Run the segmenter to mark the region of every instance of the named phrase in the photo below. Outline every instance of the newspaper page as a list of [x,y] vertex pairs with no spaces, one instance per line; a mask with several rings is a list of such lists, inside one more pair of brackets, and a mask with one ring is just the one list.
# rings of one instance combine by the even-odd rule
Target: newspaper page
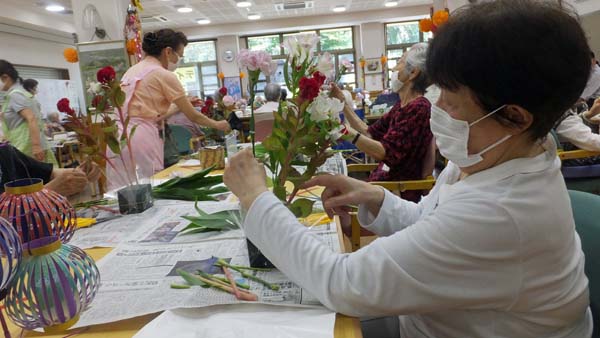
[[[239,230],[188,235],[178,235],[179,231],[187,226],[190,222],[180,217],[198,214],[194,208],[194,202],[165,200],[157,200],[153,207],[139,214],[128,215],[97,224],[90,228],[78,229],[75,233],[70,243],[83,249],[98,247],[115,247],[122,243],[133,242],[141,242],[149,244],[172,243],[184,243],[225,238],[239,238],[243,236],[243,232]],[[207,213],[211,214],[222,211],[239,209],[238,203],[222,201],[216,202],[208,201],[198,203],[198,207]]]
[[[216,241],[210,241],[191,244],[172,244],[156,245],[124,244],[119,246],[98,263],[102,280],[99,290],[90,308],[83,313],[76,327],[81,327],[117,321],[170,309],[201,307],[223,304],[234,304],[239,302],[233,295],[213,288],[205,288],[194,286],[188,289],[174,289],[170,287],[172,283],[183,284],[183,280],[175,271],[180,268],[193,273],[199,270],[218,275],[221,270],[213,265],[217,257],[229,260],[231,264],[248,266],[248,257],[245,239],[225,239]],[[257,295],[260,303],[291,306],[321,306],[313,296],[292,282],[277,269],[266,272],[253,272],[256,276],[281,287],[277,292],[251,280],[243,279],[235,272],[235,278],[250,285],[250,291]],[[314,236],[315,240],[321,240],[335,252],[339,252],[339,244],[334,223],[309,230]]]

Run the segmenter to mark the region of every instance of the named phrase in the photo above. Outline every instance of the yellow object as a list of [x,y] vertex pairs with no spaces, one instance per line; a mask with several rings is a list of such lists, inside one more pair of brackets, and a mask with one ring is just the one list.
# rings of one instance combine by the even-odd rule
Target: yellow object
[[94,218],[77,218],[76,228],[85,228],[95,224],[96,223],[96,219]]
[[240,75],[240,79],[246,78],[245,77],[245,73],[244,72],[240,72],[239,77]]
[[127,41],[126,46],[127,51],[128,55],[134,55],[137,49],[137,45],[135,40],[131,39]]
[[325,224],[332,222],[332,220],[328,217],[326,213],[322,212],[323,213],[316,213],[312,214],[305,218],[300,218],[299,221],[303,224],[307,226],[315,226]]
[[44,328],[44,332],[50,334],[57,334],[63,332],[67,330],[77,323],[80,317],[79,314],[74,317],[66,322],[62,324],[51,326]]
[[432,18],[433,23],[438,27],[439,27],[447,22],[449,18],[449,13],[445,10],[440,10],[435,12]]
[[225,76],[223,72],[219,72],[217,75],[220,80],[223,80]]
[[35,193],[41,191],[43,188],[43,183],[40,179],[39,182],[37,182],[33,184],[25,186],[12,187],[6,186],[5,189],[6,193],[10,195],[19,195]]
[[39,256],[48,254],[55,251],[59,249],[62,245],[61,241],[56,237],[56,241],[38,248],[34,248],[24,249],[23,252],[23,256],[27,257],[30,256]]
[[78,51],[73,48],[66,48],[63,53],[65,60],[70,63],[76,63],[79,61],[78,56]]

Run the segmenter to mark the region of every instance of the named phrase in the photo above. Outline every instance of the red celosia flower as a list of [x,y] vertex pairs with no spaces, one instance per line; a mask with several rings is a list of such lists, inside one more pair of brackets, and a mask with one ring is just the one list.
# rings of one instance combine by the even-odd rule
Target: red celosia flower
[[67,98],[63,98],[59,100],[57,104],[57,108],[59,112],[62,112],[72,116],[76,113],[75,112],[70,106],[70,102]]
[[300,91],[300,97],[305,100],[312,100],[318,96],[321,85],[317,79],[313,78],[308,78],[304,77],[301,78],[299,83]]
[[101,83],[106,84],[112,81],[116,78],[116,73],[113,67],[109,66],[108,66],[101,69],[97,72],[97,80]]
[[319,84],[319,86],[322,86],[324,83],[326,79],[326,76],[325,76],[321,73],[317,71],[318,72],[313,73],[313,77]]
[[226,96],[228,93],[228,91],[226,87],[223,87],[219,89],[219,93],[223,96]]

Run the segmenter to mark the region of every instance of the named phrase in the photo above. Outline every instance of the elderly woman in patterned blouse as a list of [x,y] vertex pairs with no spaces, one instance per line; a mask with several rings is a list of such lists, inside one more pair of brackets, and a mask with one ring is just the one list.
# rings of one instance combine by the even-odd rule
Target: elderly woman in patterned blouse
[[[431,104],[424,96],[426,89],[430,84],[429,78],[425,71],[426,58],[428,45],[424,43],[420,43],[413,46],[399,61],[392,75],[392,89],[399,93],[400,100],[392,109],[373,125],[369,126],[357,116],[353,110],[347,104],[344,109],[345,118],[349,125],[348,130],[357,148],[381,163],[369,176],[369,181],[390,181],[422,179],[424,159],[432,143],[432,135],[429,124]],[[421,191],[407,191],[401,195],[405,199],[418,202],[421,195]],[[344,101],[343,93],[334,84],[331,95]]]

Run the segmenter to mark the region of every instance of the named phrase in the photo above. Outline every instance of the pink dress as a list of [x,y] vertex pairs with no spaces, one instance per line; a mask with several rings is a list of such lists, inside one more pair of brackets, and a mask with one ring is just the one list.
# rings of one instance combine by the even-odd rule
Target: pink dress
[[[141,62],[129,69],[123,77],[121,86],[126,95],[126,99],[123,108],[124,115],[130,117],[129,134],[135,125],[136,130],[131,140],[133,156],[136,165],[131,162],[128,147],[123,147],[121,156],[114,154],[109,148],[106,155],[112,159],[113,166],[107,164],[108,190],[113,190],[135,182],[136,174],[138,179],[148,178],[164,169],[164,145],[159,133],[157,119],[161,114],[165,114],[173,101],[184,96],[185,92],[175,74],[163,68],[159,61],[152,57],[148,57]],[[119,131],[121,134],[123,126],[119,123]]]

